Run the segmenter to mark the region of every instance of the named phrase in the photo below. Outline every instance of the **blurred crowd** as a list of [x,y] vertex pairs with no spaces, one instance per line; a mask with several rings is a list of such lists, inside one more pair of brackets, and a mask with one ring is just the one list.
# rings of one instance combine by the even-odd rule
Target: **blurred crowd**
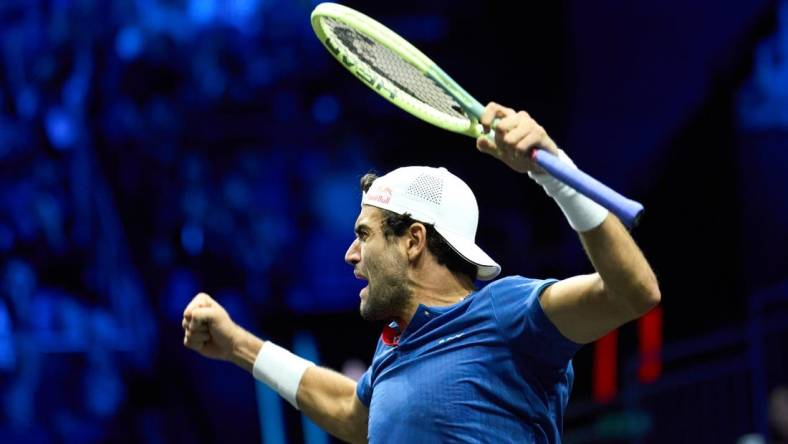
[[[307,26],[310,3],[283,1],[52,0],[35,2],[23,0],[0,2],[0,277],[0,389],[3,415],[0,437],[38,441],[99,441],[130,395],[128,381],[155,371],[158,328],[163,323],[177,325],[185,302],[199,289],[217,292],[243,324],[251,325],[250,312],[303,313],[344,310],[355,305],[353,275],[330,271],[343,266],[341,258],[351,233],[358,192],[358,178],[369,167],[358,140],[331,130],[342,111],[340,100],[320,87],[321,69],[331,66]],[[302,62],[316,53],[323,62],[306,67]]]

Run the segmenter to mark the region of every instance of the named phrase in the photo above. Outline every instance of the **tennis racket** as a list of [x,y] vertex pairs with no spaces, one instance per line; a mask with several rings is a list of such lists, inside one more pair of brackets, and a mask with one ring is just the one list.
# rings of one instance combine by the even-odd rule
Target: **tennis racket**
[[[311,24],[320,41],[338,61],[361,81],[395,105],[423,120],[444,129],[476,138],[483,134],[483,128],[479,121],[484,109],[483,105],[469,94],[424,54],[404,39],[383,25],[363,14],[350,8],[335,3],[321,3],[311,13]],[[643,205],[625,197],[583,172],[561,161],[555,156],[544,150],[534,148],[531,152],[532,160],[551,175],[613,212],[629,227],[636,225],[643,212]]]

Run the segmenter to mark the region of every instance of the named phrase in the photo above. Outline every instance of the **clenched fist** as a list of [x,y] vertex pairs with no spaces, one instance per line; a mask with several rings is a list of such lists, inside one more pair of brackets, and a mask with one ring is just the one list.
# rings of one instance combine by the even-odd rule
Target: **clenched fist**
[[192,349],[209,358],[230,361],[236,344],[245,331],[234,323],[224,308],[207,294],[199,292],[184,309],[182,325],[184,332],[183,342],[186,347]]

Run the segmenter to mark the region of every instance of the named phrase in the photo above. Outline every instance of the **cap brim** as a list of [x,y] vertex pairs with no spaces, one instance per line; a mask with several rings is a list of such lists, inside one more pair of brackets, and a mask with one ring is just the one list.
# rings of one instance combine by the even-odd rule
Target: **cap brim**
[[474,243],[458,235],[453,234],[447,230],[442,230],[436,226],[436,231],[438,231],[455,251],[467,261],[476,265],[478,269],[477,275],[477,279],[485,281],[493,279],[501,273],[501,267],[490,256]]

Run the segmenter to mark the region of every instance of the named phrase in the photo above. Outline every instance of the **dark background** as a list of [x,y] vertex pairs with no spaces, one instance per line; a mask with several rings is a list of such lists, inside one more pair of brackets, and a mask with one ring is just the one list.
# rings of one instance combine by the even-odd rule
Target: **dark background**
[[[75,0],[5,1],[0,2],[0,417],[0,442],[326,442],[327,438],[230,364],[208,361],[181,347],[180,313],[196,291],[210,292],[244,327],[351,375],[368,365],[380,326],[362,321],[357,313],[359,283],[343,260],[359,205],[358,177],[372,169],[381,174],[402,165],[444,166],[467,181],[476,194],[481,214],[477,242],[502,264],[504,274],[562,278],[591,271],[578,240],[556,207],[528,178],[477,152],[471,139],[436,129],[388,104],[342,69],[317,41],[308,22],[313,2],[280,0]],[[629,370],[637,354],[638,329],[624,325],[619,334],[620,396],[606,405],[591,400],[593,346],[584,347],[575,360],[577,379],[565,426],[567,442],[733,442],[751,432],[777,441],[780,431],[767,420],[769,392],[788,381],[786,347],[788,280],[788,5],[785,1],[605,2],[348,2],[387,25],[419,47],[476,97],[527,110],[584,170],[646,206],[646,216],[633,233],[659,277],[663,298],[664,375],[656,384],[641,385]]]

